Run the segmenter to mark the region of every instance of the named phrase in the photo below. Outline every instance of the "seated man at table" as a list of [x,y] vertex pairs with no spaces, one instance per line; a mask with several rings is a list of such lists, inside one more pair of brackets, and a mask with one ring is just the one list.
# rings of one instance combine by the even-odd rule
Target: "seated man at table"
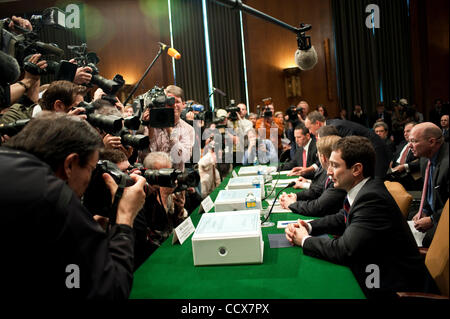
[[[307,223],[303,221],[290,225],[285,230],[288,241],[303,248],[303,254],[323,259],[350,267],[362,289],[368,297],[393,297],[395,292],[400,291],[434,292],[436,287],[427,270],[412,234],[395,201],[386,189],[382,180],[373,178],[375,169],[375,150],[366,137],[350,136],[340,139],[333,147],[329,162],[328,173],[334,182],[334,187],[346,190],[348,194],[344,201],[344,207],[337,213]],[[330,234],[340,236],[335,238],[325,237],[313,237],[322,234]]]
[[298,124],[294,130],[294,135],[297,146],[298,146],[294,154],[294,157],[288,162],[280,166],[279,170],[290,170],[288,176],[302,176],[306,178],[313,178],[316,171],[318,171],[320,163],[317,157],[316,141],[311,137],[310,131],[306,128],[304,124]]
[[316,178],[321,182],[312,184],[312,188],[297,193],[283,194],[280,198],[280,204],[285,209],[289,208],[295,213],[307,216],[321,217],[327,215],[334,214],[338,212],[342,206],[342,203],[346,195],[346,191],[343,189],[333,187],[333,182],[330,176],[327,176],[327,171],[329,164],[329,158],[332,150],[332,146],[338,142],[341,138],[338,136],[327,136],[321,138],[317,143],[317,151],[320,162],[322,166],[321,174],[324,178]]

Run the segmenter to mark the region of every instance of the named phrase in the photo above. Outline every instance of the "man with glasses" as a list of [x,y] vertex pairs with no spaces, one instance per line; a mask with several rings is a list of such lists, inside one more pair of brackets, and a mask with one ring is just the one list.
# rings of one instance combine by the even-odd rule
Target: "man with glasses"
[[418,212],[413,218],[415,228],[420,231],[426,233],[422,245],[428,248],[433,238],[442,210],[449,196],[449,178],[448,174],[449,162],[449,148],[448,143],[444,143],[441,129],[436,125],[430,122],[426,122],[415,125],[411,132],[409,138],[412,152],[416,157],[420,157],[420,162],[421,172],[424,179],[424,182],[420,207]]

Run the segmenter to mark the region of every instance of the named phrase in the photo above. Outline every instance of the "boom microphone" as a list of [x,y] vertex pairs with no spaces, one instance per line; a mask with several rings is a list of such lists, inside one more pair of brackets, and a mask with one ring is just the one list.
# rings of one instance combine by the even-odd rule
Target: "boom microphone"
[[313,68],[317,63],[318,61],[318,57],[316,52],[313,46],[312,47],[306,50],[304,50],[298,49],[295,54],[295,62],[300,69],[303,70],[309,70]]
[[167,54],[172,57],[178,60],[179,59],[181,58],[181,54],[176,50],[174,48],[170,47],[167,45],[161,42],[159,42],[160,45],[164,51],[167,50]]
[[9,83],[11,84],[17,81],[20,75],[20,69],[17,60],[13,57],[7,54],[2,51],[0,51],[0,84],[5,83]]

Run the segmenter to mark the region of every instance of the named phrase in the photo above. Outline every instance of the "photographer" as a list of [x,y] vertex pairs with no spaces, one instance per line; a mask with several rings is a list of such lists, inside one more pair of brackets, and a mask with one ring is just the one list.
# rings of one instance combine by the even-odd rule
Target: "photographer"
[[[39,75],[34,75],[28,72],[24,72],[24,76],[23,79],[15,83],[10,86],[10,103],[12,104],[0,120],[0,123],[7,124],[22,119],[28,119],[32,117],[33,109],[37,102],[39,97],[40,79]],[[29,62],[35,64],[42,69],[47,66],[46,61],[38,61],[41,56],[40,54],[35,54],[30,57]]]
[[[264,117],[257,120],[256,124],[256,128],[259,135],[264,138],[269,139],[278,150],[278,154],[280,155],[282,151],[282,146],[281,139],[283,134],[284,128],[283,120],[278,119],[273,117],[274,111],[274,107],[273,103],[269,103],[266,107],[264,111]],[[264,134],[264,129],[265,131],[265,137]],[[274,133],[271,131],[274,130]],[[260,135],[263,134],[263,136]]]
[[[152,186],[152,191],[147,197],[143,208],[136,218],[134,225],[137,237],[136,242],[135,269],[151,255],[170,235],[177,226],[188,216],[187,212],[184,208],[185,201],[184,192],[173,193],[174,188],[156,186]],[[144,162],[145,169],[157,170],[165,168],[172,168],[172,163],[168,154],[161,152],[152,152],[145,157]]]
[[278,163],[278,156],[277,151],[270,140],[266,139],[257,138],[256,132],[252,129],[247,132],[247,136],[248,144],[244,154],[243,161],[242,159],[243,165],[247,165],[255,163],[256,158],[259,164],[264,164]]
[[[2,252],[8,263],[2,263],[1,269],[5,276],[2,287],[13,299],[19,296],[50,300],[64,298],[111,299],[128,298],[133,278],[134,233],[132,227],[136,215],[143,205],[145,197],[144,189],[145,179],[136,175],[131,176],[136,183],[132,186],[125,188],[117,206],[117,216],[114,225],[107,234],[94,219],[92,214],[79,201],[86,189],[98,159],[98,152],[102,144],[97,132],[85,121],[73,116],[45,112],[30,122],[23,130],[8,141],[0,150],[0,174],[7,184],[3,182],[0,190],[3,215],[2,220]],[[111,176],[103,174],[105,182],[114,199],[118,187]]]
[[[172,106],[166,106],[174,109],[174,127],[159,128],[155,128],[148,126],[148,134],[150,141],[149,151],[141,153],[140,158],[143,158],[148,152],[155,152],[160,151],[168,154],[172,157],[174,167],[183,171],[185,166],[184,164],[190,160],[192,153],[192,148],[194,144],[194,135],[195,135],[193,127],[180,118],[180,114],[184,107],[183,96],[184,95],[183,91],[180,87],[173,85],[169,85],[164,91],[167,97],[175,97],[175,104]],[[148,107],[143,114],[143,121],[150,121],[150,110]]]

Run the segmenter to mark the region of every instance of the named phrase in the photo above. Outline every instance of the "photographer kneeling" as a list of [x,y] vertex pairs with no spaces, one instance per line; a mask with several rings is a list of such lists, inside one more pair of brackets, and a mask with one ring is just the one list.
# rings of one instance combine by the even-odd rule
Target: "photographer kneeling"
[[[2,210],[2,234],[1,247],[3,255],[8,262],[2,263],[1,269],[4,276],[2,288],[11,297],[47,299],[57,298],[120,299],[129,297],[133,276],[134,243],[135,237],[132,226],[137,213],[143,205],[145,198],[144,186],[145,179],[136,175],[131,175],[136,184],[125,188],[118,204],[115,224],[107,234],[94,219],[92,214],[81,204],[81,199],[90,181],[92,172],[96,166],[102,142],[97,132],[86,122],[77,117],[59,113],[44,113],[33,120],[21,131],[0,148],[0,175],[4,181],[0,187]],[[102,175],[114,199],[118,188],[111,175]]]
[[[134,226],[136,233],[136,252],[135,269],[143,262],[169,237],[172,232],[188,215],[187,211],[184,209],[185,199],[184,191],[180,192],[174,193],[175,188],[164,187],[155,185],[150,187],[150,192],[145,201],[144,207],[139,213],[135,221]],[[144,160],[144,168],[152,170],[158,170],[166,168],[172,168],[172,163],[168,154],[163,152],[152,152],[147,155]]]

